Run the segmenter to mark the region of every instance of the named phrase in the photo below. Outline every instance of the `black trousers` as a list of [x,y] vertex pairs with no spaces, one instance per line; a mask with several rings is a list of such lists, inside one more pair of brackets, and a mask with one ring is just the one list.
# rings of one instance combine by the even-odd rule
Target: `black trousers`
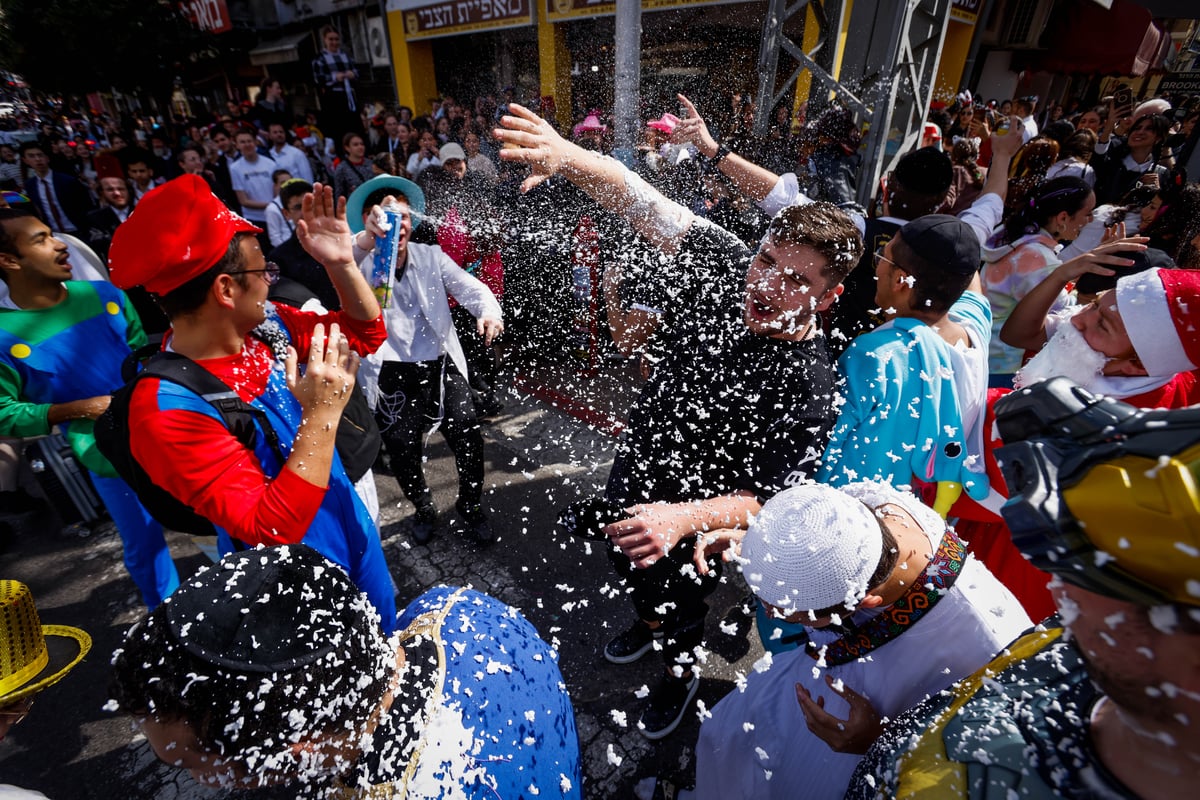
[[394,475],[406,497],[417,506],[433,501],[423,472],[423,446],[425,437],[436,424],[453,453],[459,480],[458,506],[474,514],[479,509],[483,486],[483,441],[468,383],[447,356],[438,360],[412,363],[387,361],[382,366],[379,378],[379,401],[375,414]]
[[[660,622],[664,633],[662,655],[668,671],[676,666],[694,663],[694,648],[702,644],[705,620],[709,608],[705,599],[718,587],[723,566],[722,557],[708,558],[709,575],[700,576],[693,564],[694,536],[680,541],[666,556],[647,569],[635,569],[621,550],[610,546],[608,552],[610,563],[629,588],[632,601],[640,620]],[[621,506],[657,501],[643,494],[644,488],[631,479],[628,462],[629,454],[622,452],[615,458],[605,492],[606,500]],[[662,501],[673,502],[681,498],[657,498]]]
[[468,379],[470,386],[480,397],[484,404],[495,399],[495,388],[499,364],[493,347],[485,344],[483,339],[478,335],[476,319],[467,309],[460,305],[451,309],[452,319],[466,359],[469,374]]
[[685,676],[689,665],[695,662],[694,649],[702,644],[706,616],[709,608],[704,599],[718,587],[722,568],[721,557],[707,559],[709,574],[702,576],[693,568],[694,536],[679,542],[666,556],[645,569],[635,569],[622,551],[614,546],[609,547],[609,558],[613,568],[631,590],[631,599],[641,620],[659,621],[664,634],[662,654],[667,670],[682,664]]

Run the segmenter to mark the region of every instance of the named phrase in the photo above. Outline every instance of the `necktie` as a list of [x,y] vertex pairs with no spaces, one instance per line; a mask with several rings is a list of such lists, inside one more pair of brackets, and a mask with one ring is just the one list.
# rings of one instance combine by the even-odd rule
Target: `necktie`
[[57,201],[53,189],[53,175],[49,173],[41,182],[46,194],[46,203],[55,221],[55,230],[59,232],[67,231],[62,214],[60,214]]

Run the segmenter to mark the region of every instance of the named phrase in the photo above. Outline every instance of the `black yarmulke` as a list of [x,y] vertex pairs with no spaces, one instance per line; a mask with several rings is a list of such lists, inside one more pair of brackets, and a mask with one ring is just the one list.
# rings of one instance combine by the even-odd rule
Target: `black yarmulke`
[[345,634],[359,624],[365,600],[342,569],[305,545],[253,549],[231,554],[182,583],[164,606],[170,630],[183,648],[206,663],[240,672],[285,672],[316,661],[344,646]]
[[927,261],[951,272],[967,275],[979,270],[981,262],[981,247],[977,236],[971,226],[955,217],[946,215],[933,214],[923,216],[904,225],[897,234],[913,252]]
[[935,195],[948,191],[953,179],[953,166],[949,155],[933,146],[922,148],[909,153],[900,159],[894,171],[894,177],[906,190],[920,194]]

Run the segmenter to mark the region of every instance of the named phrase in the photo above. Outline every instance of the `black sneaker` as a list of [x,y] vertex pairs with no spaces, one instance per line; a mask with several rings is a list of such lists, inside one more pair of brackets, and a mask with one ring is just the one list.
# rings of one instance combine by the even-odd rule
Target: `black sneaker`
[[637,726],[646,739],[658,740],[667,736],[675,730],[685,714],[698,688],[698,677],[691,672],[689,678],[666,677],[652,692]]
[[489,545],[495,542],[496,535],[480,505],[468,506],[460,503],[456,505],[456,510],[466,525],[468,535],[479,544]]
[[640,620],[636,620],[628,630],[608,642],[604,649],[604,655],[607,660],[613,663],[622,664],[632,663],[638,660],[652,648],[655,641],[661,641],[663,637],[662,628],[652,629]]
[[414,541],[418,544],[427,544],[433,537],[437,521],[437,507],[432,503],[418,505],[414,515],[412,525],[412,534]]

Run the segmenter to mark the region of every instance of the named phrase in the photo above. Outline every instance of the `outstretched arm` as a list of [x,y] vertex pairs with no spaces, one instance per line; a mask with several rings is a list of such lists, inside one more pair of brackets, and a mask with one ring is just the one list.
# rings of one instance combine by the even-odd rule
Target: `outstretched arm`
[[1041,348],[1047,341],[1046,318],[1055,301],[1066,286],[1088,272],[1106,276],[1114,275],[1111,266],[1128,266],[1134,264],[1123,253],[1142,251],[1146,249],[1147,237],[1124,237],[1124,224],[1114,227],[1102,245],[1082,255],[1061,264],[1020,300],[1011,312],[1000,332],[1000,340],[1011,346],[1028,350]]
[[663,557],[683,539],[691,535],[729,529],[742,530],[747,529],[750,519],[762,508],[756,496],[746,491],[736,491],[730,494],[691,502],[641,504],[625,510],[633,516],[605,527],[604,532],[630,560],[635,568],[647,568]]
[[502,127],[495,129],[494,136],[508,146],[500,151],[500,159],[529,165],[534,174],[521,185],[525,192],[550,176],[560,175],[578,186],[604,208],[625,218],[636,231],[661,250],[674,253],[696,218],[690,211],[667,198],[614,159],[584,149],[564,139],[544,120],[526,108],[514,103],[508,105],[509,113],[501,118]]
[[[717,164],[717,169],[732,180],[741,192],[756,202],[764,200],[779,181],[780,176],[729,151]],[[671,137],[673,144],[693,144],[700,154],[711,160],[717,156],[720,146],[711,135],[704,120],[687,97],[679,93],[678,99],[687,111],[687,117],[678,123]]]

